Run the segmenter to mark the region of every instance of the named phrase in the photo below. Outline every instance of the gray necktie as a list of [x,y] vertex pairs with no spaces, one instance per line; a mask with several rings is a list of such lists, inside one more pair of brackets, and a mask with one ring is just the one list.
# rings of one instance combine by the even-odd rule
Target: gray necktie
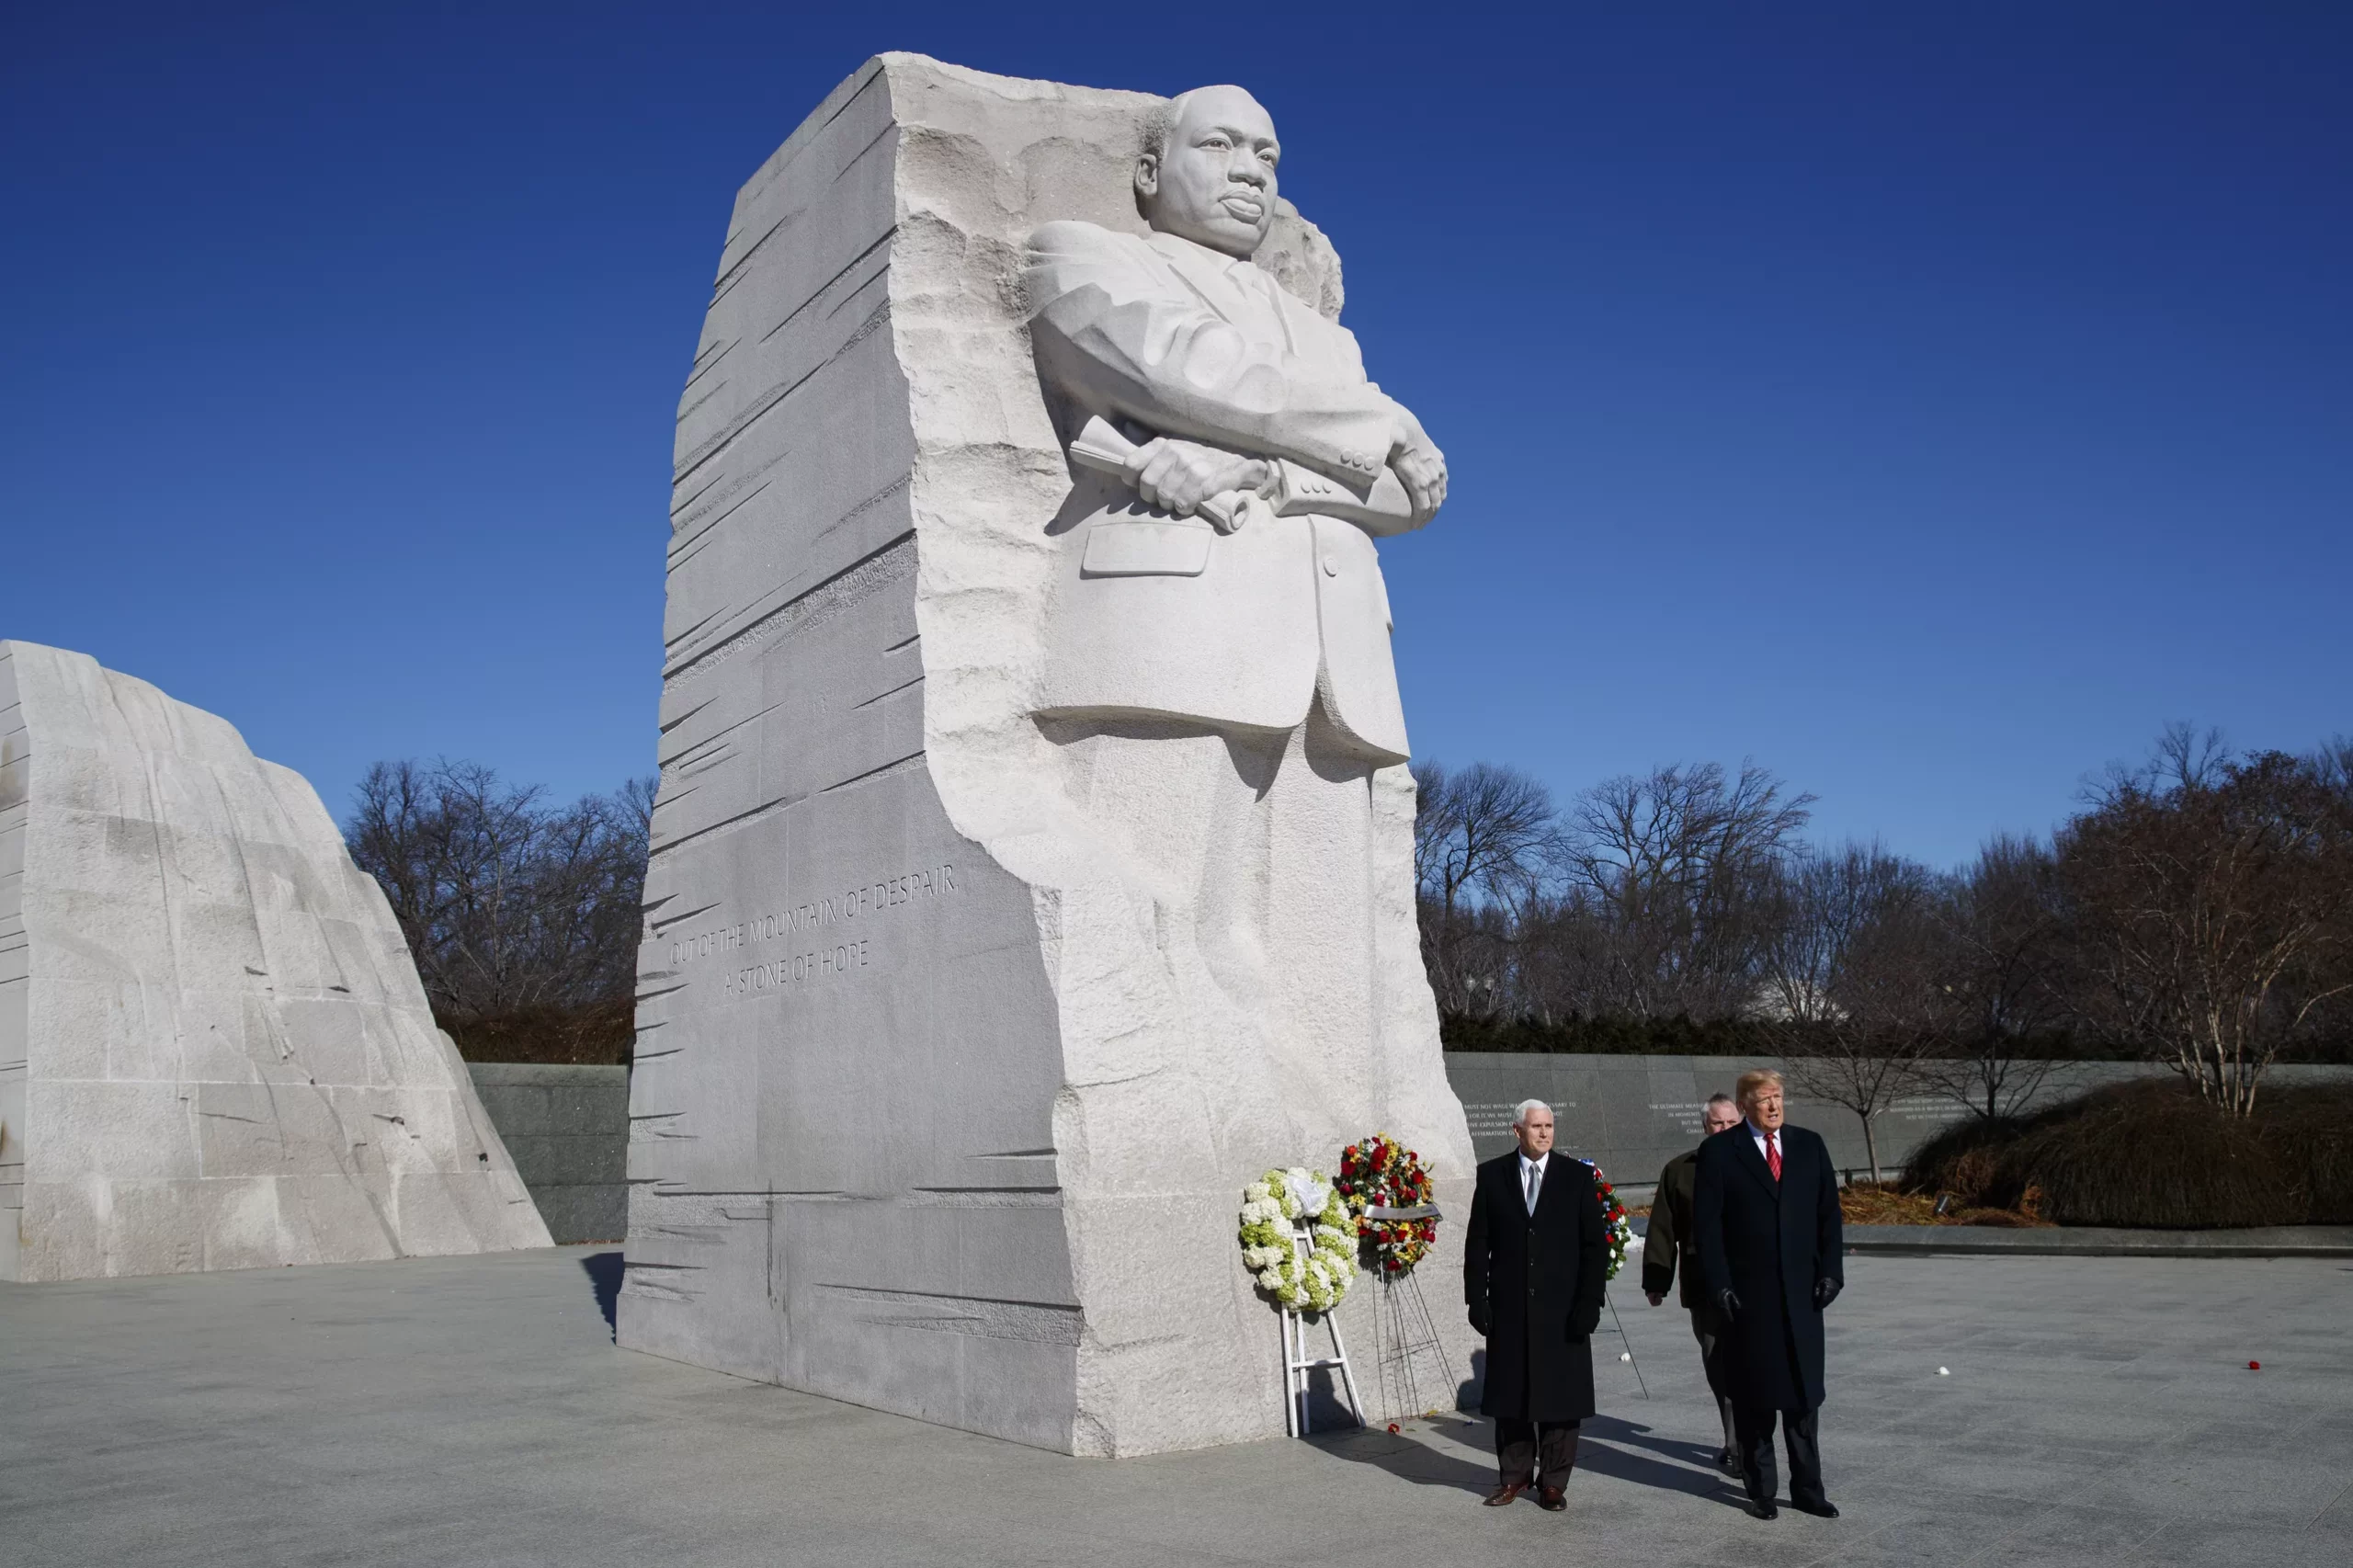
[[1523,1161],[1524,1196],[1528,1214],[1532,1215],[1536,1207],[1540,1187],[1540,1165]]

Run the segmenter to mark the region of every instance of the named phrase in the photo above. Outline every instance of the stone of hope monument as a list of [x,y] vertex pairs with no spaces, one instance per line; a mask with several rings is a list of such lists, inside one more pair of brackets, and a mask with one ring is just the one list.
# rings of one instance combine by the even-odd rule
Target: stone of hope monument
[[[1272,1166],[1336,1169],[1342,1145],[1383,1129],[1421,1152],[1449,1217],[1426,1271],[1447,1400],[1472,1369],[1454,1286],[1473,1161],[1418,953],[1412,863],[1413,796],[1376,538],[1420,527],[1444,500],[1445,462],[1413,415],[1365,377],[1329,243],[1277,195],[1280,148],[1268,113],[1240,87],[1206,87],[1173,99],[999,77],[892,53],[846,80],[741,189],[677,423],[660,750],[633,1083],[631,1223],[617,1335],[623,1346],[1057,1450],[1118,1456],[1263,1437],[1284,1430],[1280,1335],[1235,1244],[1241,1189]],[[1363,1359],[1372,1290],[1341,1304]],[[1371,1419],[1396,1398],[1359,1372]]]

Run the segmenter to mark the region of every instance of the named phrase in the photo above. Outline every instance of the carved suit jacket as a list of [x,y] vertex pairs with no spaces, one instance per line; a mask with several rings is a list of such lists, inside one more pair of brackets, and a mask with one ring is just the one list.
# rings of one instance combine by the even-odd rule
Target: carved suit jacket
[[[1408,747],[1390,648],[1391,614],[1374,543],[1358,526],[1311,511],[1256,520],[1231,535],[1148,506],[1120,479],[1076,469],[1074,489],[1048,530],[1059,549],[1040,712],[1074,716],[1161,715],[1272,731],[1302,723],[1317,694],[1345,739],[1382,763],[1405,760]],[[1097,414],[1140,442],[1165,434],[1284,461],[1291,495],[1363,492],[1385,471],[1395,405],[1367,379],[1354,335],[1287,292],[1260,268],[1169,234],[1133,235],[1070,221],[1044,225],[1031,239],[1026,267],[1035,360],[1065,442]]]

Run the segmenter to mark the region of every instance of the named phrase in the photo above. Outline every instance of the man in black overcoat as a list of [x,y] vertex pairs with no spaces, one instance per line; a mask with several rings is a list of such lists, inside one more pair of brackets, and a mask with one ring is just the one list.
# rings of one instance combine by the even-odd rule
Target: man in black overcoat
[[1471,1324],[1488,1342],[1481,1411],[1495,1420],[1500,1486],[1485,1499],[1488,1506],[1506,1506],[1535,1483],[1540,1506],[1552,1512],[1565,1508],[1564,1484],[1574,1466],[1579,1422],[1596,1412],[1589,1340],[1601,1312],[1608,1255],[1606,1231],[1591,1171],[1582,1162],[1553,1153],[1554,1115],[1541,1101],[1529,1100],[1518,1107],[1514,1126],[1518,1149],[1480,1165],[1465,1238],[1464,1290]]
[[1784,1125],[1782,1084],[1776,1072],[1744,1073],[1735,1088],[1745,1120],[1702,1142],[1696,1169],[1692,1223],[1705,1287],[1729,1324],[1723,1352],[1734,1408],[1735,1432],[1752,1514],[1767,1520],[1777,1517],[1774,1434],[1777,1418],[1785,1426],[1792,1506],[1811,1515],[1838,1517],[1824,1492],[1818,1449],[1818,1413],[1824,1398],[1823,1312],[1843,1288],[1842,1225],[1836,1173],[1822,1138],[1804,1129]]

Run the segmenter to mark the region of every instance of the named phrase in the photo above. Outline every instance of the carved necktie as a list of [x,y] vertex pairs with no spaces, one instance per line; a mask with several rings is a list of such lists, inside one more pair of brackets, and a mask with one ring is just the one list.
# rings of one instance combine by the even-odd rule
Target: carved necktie
[[1772,1177],[1778,1182],[1781,1178],[1782,1162],[1777,1133],[1768,1132],[1765,1141],[1767,1159]]

